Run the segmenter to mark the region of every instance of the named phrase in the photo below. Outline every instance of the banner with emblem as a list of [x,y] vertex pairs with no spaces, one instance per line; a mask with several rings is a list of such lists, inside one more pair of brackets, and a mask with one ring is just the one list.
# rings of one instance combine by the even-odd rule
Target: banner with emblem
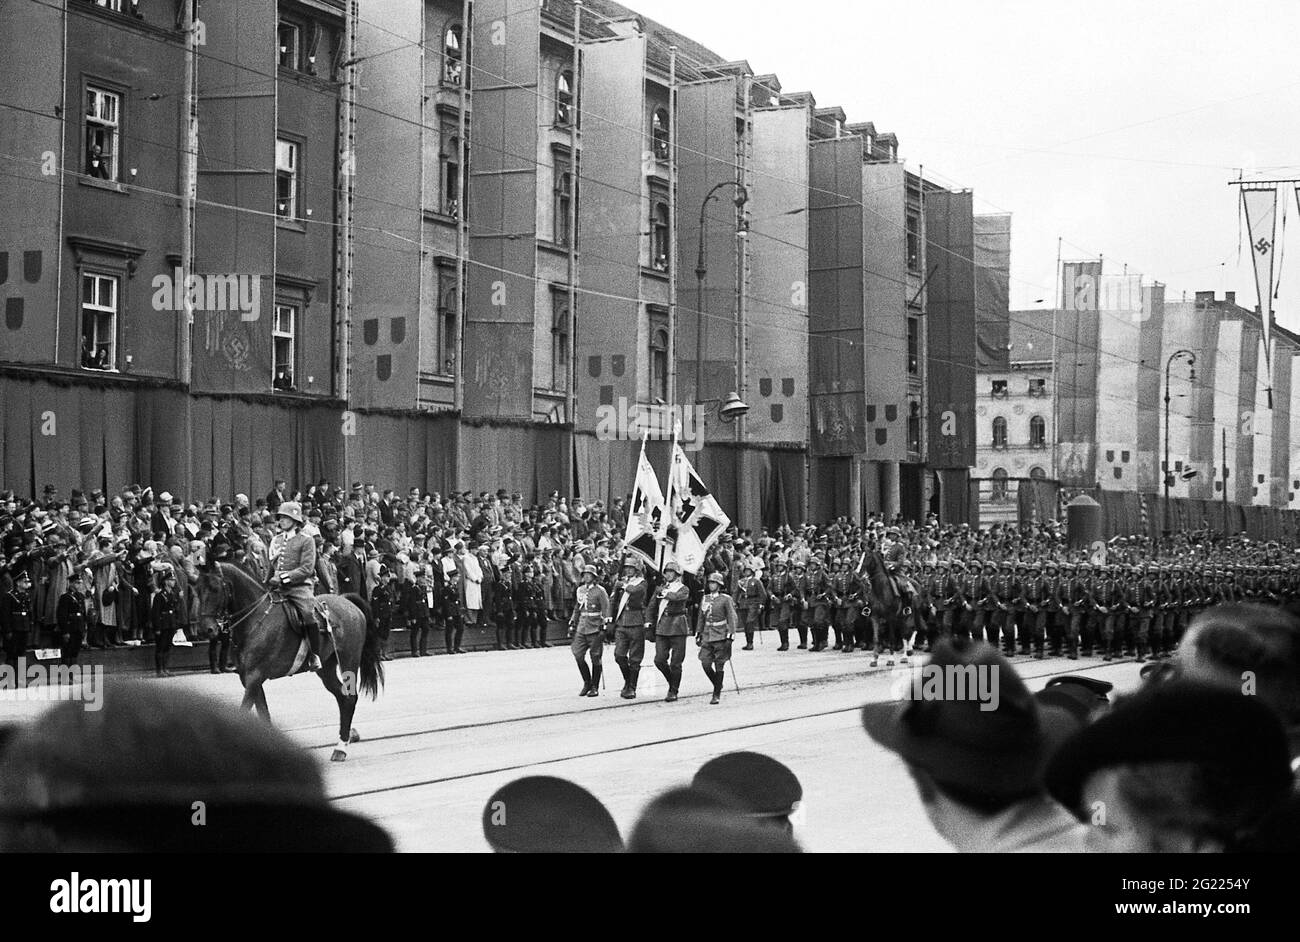
[[626,549],[640,557],[649,565],[659,568],[662,548],[660,537],[666,513],[665,499],[654,471],[646,455],[644,437],[643,439],[623,541]]
[[1263,346],[1267,376],[1271,372],[1270,347],[1276,268],[1274,261],[1277,245],[1277,210],[1278,202],[1276,186],[1252,187],[1243,186],[1241,190],[1250,250],[1256,282],[1263,335]]
[[699,573],[709,548],[721,535],[731,522],[702,480],[679,445],[674,443],[669,477],[668,512],[664,517],[660,538],[663,542],[664,562],[675,559],[685,572]]

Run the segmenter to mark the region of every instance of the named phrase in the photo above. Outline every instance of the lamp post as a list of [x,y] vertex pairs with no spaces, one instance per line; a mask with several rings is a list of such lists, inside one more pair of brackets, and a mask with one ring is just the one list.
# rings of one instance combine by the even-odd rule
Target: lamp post
[[1180,349],[1171,354],[1166,363],[1165,378],[1164,411],[1165,436],[1164,449],[1164,510],[1165,536],[1170,534],[1170,492],[1173,479],[1173,472],[1170,462],[1170,406],[1171,402],[1170,385],[1171,368],[1174,361],[1180,357],[1186,356],[1190,370],[1188,379],[1192,382],[1196,381],[1194,365],[1196,361],[1195,353],[1186,349]]
[[738,210],[748,201],[748,193],[744,185],[734,181],[723,181],[714,185],[707,193],[702,202],[700,210],[698,235],[699,241],[697,263],[695,272],[697,277],[697,311],[695,398],[697,405],[704,401],[702,397],[703,387],[704,305],[704,285],[707,274],[707,264],[705,230],[705,215],[708,204],[719,190],[729,186],[736,188],[737,194],[733,201]]

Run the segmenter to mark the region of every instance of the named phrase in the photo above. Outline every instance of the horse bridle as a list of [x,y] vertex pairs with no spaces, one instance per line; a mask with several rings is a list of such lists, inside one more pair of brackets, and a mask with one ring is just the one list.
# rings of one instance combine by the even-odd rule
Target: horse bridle
[[222,587],[222,595],[219,613],[213,616],[218,626],[219,631],[232,633],[235,626],[245,619],[267,599],[272,597],[272,593],[268,590],[264,592],[238,613],[228,611],[234,596],[234,590],[228,579],[223,574],[220,578]]

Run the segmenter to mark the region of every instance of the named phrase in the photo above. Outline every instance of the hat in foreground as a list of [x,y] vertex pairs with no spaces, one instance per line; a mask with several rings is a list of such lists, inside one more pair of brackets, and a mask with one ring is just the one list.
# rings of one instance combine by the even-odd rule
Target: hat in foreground
[[1041,789],[1045,767],[1055,748],[1078,726],[1064,710],[1039,705],[1011,664],[987,643],[938,643],[928,664],[913,669],[938,696],[912,697],[918,685],[911,685],[905,699],[865,705],[862,722],[872,739],[930,775],[939,785],[994,799],[1013,799],[1031,794]]
[[742,751],[725,754],[708,761],[694,774],[693,785],[712,789],[733,796],[749,815],[764,817],[778,817],[792,815],[798,808],[803,796],[801,783],[793,771],[777,760],[759,753]]
[[618,853],[625,848],[613,818],[603,804],[587,790],[568,780],[547,776],[530,776],[515,780],[497,790],[487,801],[482,816],[484,836],[494,851],[512,853]]

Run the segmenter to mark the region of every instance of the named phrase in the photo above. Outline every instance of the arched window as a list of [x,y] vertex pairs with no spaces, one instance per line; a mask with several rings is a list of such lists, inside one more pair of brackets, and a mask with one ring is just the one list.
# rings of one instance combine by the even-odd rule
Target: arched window
[[1036,415],[1030,418],[1029,427],[1029,443],[1032,448],[1044,448],[1046,445],[1045,422],[1044,417]]
[[667,271],[669,267],[669,211],[667,203],[657,201],[654,206],[651,220],[652,230],[651,260],[653,268],[658,271]]
[[1003,501],[1007,499],[1008,495],[1007,483],[1008,481],[1008,472],[1003,468],[996,468],[992,473],[991,498],[996,501]]
[[444,58],[443,79],[446,84],[455,85],[461,85],[463,73],[463,60],[462,27],[458,22],[449,26],[444,35]]
[[992,446],[996,449],[1005,449],[1008,443],[1007,432],[1007,420],[1003,417],[999,416],[994,418],[992,425]]
[[651,342],[651,396],[664,402],[668,402],[668,331],[663,329],[658,329],[653,332]]
[[1046,478],[1046,471],[1040,466],[1035,466],[1030,469],[1029,475],[1032,480],[1042,480]]
[[573,117],[574,94],[573,90],[574,84],[573,72],[568,69],[561,71],[557,79],[556,90],[556,125],[566,126],[572,123]]
[[670,145],[669,116],[667,110],[663,108],[656,108],[653,113],[651,126],[652,148],[655,159],[660,160],[665,160],[669,159]]

